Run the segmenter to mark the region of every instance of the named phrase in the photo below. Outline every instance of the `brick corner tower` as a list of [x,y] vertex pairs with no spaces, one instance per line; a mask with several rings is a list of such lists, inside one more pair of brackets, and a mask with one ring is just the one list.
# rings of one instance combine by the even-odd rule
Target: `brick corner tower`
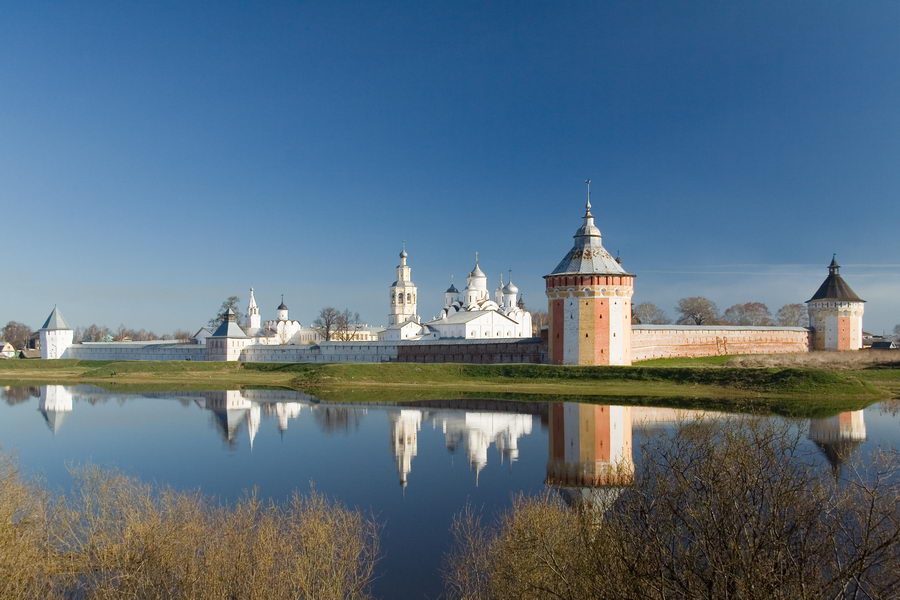
[[862,349],[862,324],[865,302],[853,291],[840,274],[840,267],[834,256],[828,268],[829,274],[814,295],[807,301],[811,336],[811,349],[837,351]]
[[545,277],[549,319],[549,345],[548,360],[553,364],[580,365],[631,365],[631,303],[634,275],[626,272],[618,261],[602,246],[602,238],[591,211],[590,180],[587,180],[587,200],[583,224],[574,235],[574,245],[554,270]]

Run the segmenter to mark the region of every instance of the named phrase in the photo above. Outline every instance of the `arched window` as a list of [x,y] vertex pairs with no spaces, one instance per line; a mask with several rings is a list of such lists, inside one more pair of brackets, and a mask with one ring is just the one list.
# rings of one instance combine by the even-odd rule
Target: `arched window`
[[407,303],[411,303],[412,300],[411,299],[412,297],[410,293],[407,293],[406,296]]

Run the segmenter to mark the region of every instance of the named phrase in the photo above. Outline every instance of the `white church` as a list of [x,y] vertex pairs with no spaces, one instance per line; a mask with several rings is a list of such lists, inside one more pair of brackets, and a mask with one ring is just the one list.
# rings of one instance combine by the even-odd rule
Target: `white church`
[[487,276],[480,267],[477,253],[472,271],[468,274],[466,286],[461,294],[452,283],[445,293],[443,305],[438,314],[429,321],[423,321],[417,313],[417,288],[411,279],[411,268],[408,263],[408,254],[405,249],[400,254],[400,263],[397,267],[397,279],[390,287],[390,309],[387,328],[380,334],[380,339],[388,341],[421,340],[527,338],[532,337],[532,323],[530,314],[519,297],[519,291],[511,279],[505,284],[501,275],[493,300],[490,295]]

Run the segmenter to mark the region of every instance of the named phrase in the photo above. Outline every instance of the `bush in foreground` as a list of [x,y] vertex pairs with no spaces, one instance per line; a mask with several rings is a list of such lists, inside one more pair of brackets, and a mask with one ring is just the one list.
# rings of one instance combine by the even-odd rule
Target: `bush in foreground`
[[264,502],[251,493],[230,507],[222,506],[197,493],[158,489],[117,473],[88,468],[77,472],[74,492],[68,497],[53,500],[40,487],[21,481],[11,460],[0,461],[0,598],[188,598],[192,599],[259,598],[368,598],[377,555],[377,526],[370,520],[313,492],[305,496],[295,494],[285,506]]
[[900,590],[900,490],[896,455],[883,455],[864,472],[857,470],[839,483],[798,455],[800,438],[785,427],[754,422],[724,424],[685,424],[671,438],[655,437],[642,448],[643,466],[636,482],[620,494],[594,495],[598,502],[577,504],[572,510],[553,492],[538,498],[520,497],[498,523],[487,526],[470,509],[460,514],[454,525],[455,548],[446,561],[444,576],[450,597],[470,600],[518,598],[737,598],[896,598]]

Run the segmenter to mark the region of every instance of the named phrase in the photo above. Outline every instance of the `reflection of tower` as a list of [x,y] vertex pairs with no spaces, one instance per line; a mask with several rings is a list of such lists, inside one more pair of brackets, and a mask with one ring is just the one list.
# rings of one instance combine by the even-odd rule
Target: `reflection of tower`
[[411,470],[412,459],[417,453],[417,434],[421,426],[422,412],[418,410],[403,410],[391,412],[389,416],[391,423],[391,436],[392,450],[396,459],[401,486],[406,488],[408,475]]
[[844,412],[831,417],[810,420],[809,433],[809,438],[820,448],[832,467],[835,476],[839,476],[841,466],[853,453],[858,445],[866,439],[866,430],[863,410]]
[[59,430],[63,422],[65,415],[73,410],[73,400],[71,392],[65,386],[57,385],[47,385],[42,388],[39,406],[39,410],[46,421],[47,425],[54,434]]
[[630,407],[597,405],[574,403],[554,403],[549,406],[549,455],[547,467],[547,485],[556,487],[568,502],[607,505],[616,499],[623,487],[634,483],[634,464],[632,454],[632,416]]
[[251,403],[251,405],[246,416],[247,425],[250,449],[252,450],[254,440],[259,429],[261,418],[261,410],[259,404],[255,403]]
[[236,438],[237,430],[241,422],[246,417],[253,404],[242,396],[240,390],[230,390],[226,391],[204,392],[204,407],[212,411],[216,423],[229,445],[233,445]]

